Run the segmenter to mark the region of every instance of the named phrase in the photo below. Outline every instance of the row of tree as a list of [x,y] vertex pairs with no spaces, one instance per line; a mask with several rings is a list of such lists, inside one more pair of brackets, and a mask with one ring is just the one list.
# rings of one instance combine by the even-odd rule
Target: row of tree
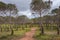
[[9,23],[14,24],[23,24],[31,22],[29,18],[28,19],[25,15],[22,15],[17,17],[10,16],[12,17],[8,16],[3,16],[5,17],[1,16],[0,17],[0,24],[11,24]]
[[[51,8],[52,1],[48,0],[50,1],[37,0],[32,0],[31,6],[29,7],[31,7],[32,15],[37,14],[41,17],[37,19],[40,19],[38,20],[37,20],[40,26],[41,32],[41,34],[44,34],[44,30],[43,23],[44,20],[47,25],[50,20],[51,23],[51,20],[55,21],[56,21],[57,25],[58,23],[57,30],[57,34],[59,34],[60,24],[60,14],[59,10],[60,12],[60,7],[57,9],[52,10],[51,12],[52,14],[51,13],[52,16],[46,16],[42,17],[42,15],[46,13],[47,10],[48,14]],[[26,16],[22,15],[24,16],[18,16],[18,10],[15,4],[8,4],[1,2],[0,3],[0,23],[9,23],[9,24],[13,23],[14,24],[19,24],[17,23],[21,24],[19,23],[25,23],[29,22],[32,23],[30,21],[32,20],[29,20]],[[11,35],[13,35],[13,31],[14,32],[12,27],[10,27],[11,31]],[[33,22],[36,22],[34,19]],[[55,14],[57,15],[52,15],[53,14]],[[55,17],[56,17],[57,18],[55,18]],[[52,19],[51,19],[51,18],[52,18]],[[54,19],[53,19],[53,18],[54,18]]]
[[18,10],[15,4],[7,4],[3,2],[0,2],[0,23],[23,23],[24,21],[24,23],[28,22],[29,19],[27,19],[29,18],[24,15],[20,16],[19,17]]
[[[3,25],[4,23],[5,22],[9,20],[9,24],[12,24],[11,23],[11,18],[14,18],[11,16],[16,16],[18,12],[18,10],[15,4],[7,4],[3,2],[0,2],[0,24],[2,20]],[[12,26],[10,25],[11,33],[12,36],[14,33]],[[8,19],[7,20],[7,18],[8,18]]]
[[[40,15],[40,18],[39,18],[39,25],[40,25],[40,29],[41,29],[41,34],[44,34],[43,20],[42,19],[46,17],[46,19],[45,20],[47,20],[45,21],[47,23],[49,22],[49,20],[52,20],[51,18],[53,18],[54,17],[54,19],[53,20],[55,21],[56,20],[57,20],[56,23],[59,25],[57,26],[57,33],[59,35],[60,33],[59,32],[60,32],[59,29],[60,29],[60,12],[59,11],[60,11],[60,7],[58,9],[51,10],[52,1],[51,0],[48,0],[48,1],[43,1],[43,0],[32,0],[32,3],[31,3],[31,10],[32,10],[32,14],[34,15],[34,14],[37,14]],[[45,16],[42,18],[42,16],[43,14],[50,13],[51,14],[50,16]],[[53,13],[54,15],[52,15]],[[52,17],[50,18],[50,16]],[[52,11],[50,12],[50,11]],[[55,17],[57,17],[55,18]],[[51,15],[52,15],[52,16]],[[51,21],[50,22],[51,22]]]

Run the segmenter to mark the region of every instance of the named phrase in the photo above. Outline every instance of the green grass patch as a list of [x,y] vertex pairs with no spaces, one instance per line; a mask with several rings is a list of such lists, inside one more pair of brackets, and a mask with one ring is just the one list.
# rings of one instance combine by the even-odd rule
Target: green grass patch
[[[39,30],[37,30],[34,36],[35,39],[38,40],[60,40],[60,35],[55,35],[54,33],[53,35],[49,34],[51,35],[47,34],[41,35]],[[51,33],[53,33],[52,30]]]

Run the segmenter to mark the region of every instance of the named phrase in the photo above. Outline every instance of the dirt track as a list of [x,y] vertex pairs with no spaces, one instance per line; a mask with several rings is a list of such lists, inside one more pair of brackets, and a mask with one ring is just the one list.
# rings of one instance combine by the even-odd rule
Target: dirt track
[[31,30],[32,31],[26,32],[24,37],[18,40],[34,40],[34,38],[33,37],[36,31],[36,28],[31,28]]

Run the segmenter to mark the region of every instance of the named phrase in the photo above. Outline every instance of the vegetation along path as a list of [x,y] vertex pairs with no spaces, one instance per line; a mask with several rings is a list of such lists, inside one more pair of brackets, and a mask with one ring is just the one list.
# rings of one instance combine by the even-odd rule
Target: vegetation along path
[[20,39],[16,39],[19,40],[34,40],[34,38],[33,37],[36,31],[36,28],[31,28],[31,31],[27,32],[26,32],[24,37]]

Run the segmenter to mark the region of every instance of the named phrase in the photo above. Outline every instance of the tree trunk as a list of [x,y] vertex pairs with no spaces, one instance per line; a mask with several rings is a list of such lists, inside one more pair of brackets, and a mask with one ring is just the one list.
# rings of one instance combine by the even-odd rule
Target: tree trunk
[[[43,24],[42,19],[43,18],[40,18],[40,22],[39,25],[40,23],[41,35],[44,35],[44,29],[42,25]],[[41,11],[40,13],[40,17],[42,17]]]
[[11,29],[11,35],[15,34],[14,33],[13,29]]
[[59,35],[60,33],[60,24],[57,28],[57,35]]
[[0,28],[1,30],[2,33],[2,28]]
[[11,34],[12,36],[14,33],[14,31],[11,25],[10,24]]
[[46,29],[48,29],[48,24],[46,22]]
[[41,35],[44,35],[44,29],[41,23],[40,25]]

